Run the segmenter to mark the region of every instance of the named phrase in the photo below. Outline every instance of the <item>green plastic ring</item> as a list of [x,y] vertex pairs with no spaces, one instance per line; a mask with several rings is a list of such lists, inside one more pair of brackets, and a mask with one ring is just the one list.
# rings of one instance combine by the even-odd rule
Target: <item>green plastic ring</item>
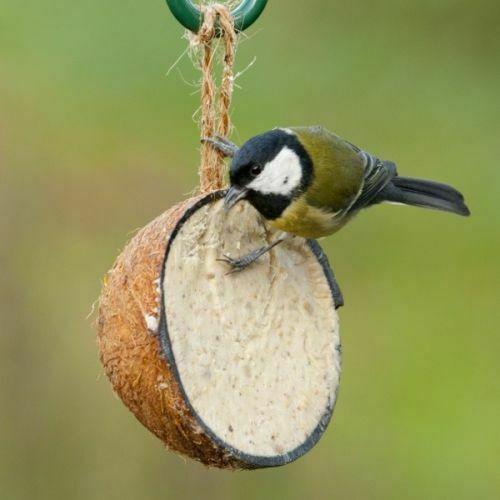
[[[192,0],[165,0],[175,18],[186,28],[195,33],[199,31],[203,21],[203,16],[198,7],[193,4]],[[235,27],[236,31],[243,31],[253,24],[259,17],[266,6],[268,0],[243,0],[231,13],[234,19]]]

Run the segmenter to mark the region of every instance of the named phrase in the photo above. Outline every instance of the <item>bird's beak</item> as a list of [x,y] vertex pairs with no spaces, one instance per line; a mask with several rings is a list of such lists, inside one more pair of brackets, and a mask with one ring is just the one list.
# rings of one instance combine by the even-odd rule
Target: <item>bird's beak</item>
[[230,210],[234,205],[247,196],[248,192],[248,188],[242,188],[234,186],[231,186],[227,192],[224,201],[224,205],[226,210]]

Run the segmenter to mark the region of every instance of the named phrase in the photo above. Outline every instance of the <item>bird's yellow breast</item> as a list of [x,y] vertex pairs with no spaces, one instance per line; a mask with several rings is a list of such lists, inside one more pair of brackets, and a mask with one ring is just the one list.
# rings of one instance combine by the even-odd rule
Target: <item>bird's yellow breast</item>
[[301,237],[314,239],[330,235],[339,229],[344,224],[334,218],[335,214],[307,203],[305,197],[301,197],[291,203],[283,213],[281,217],[269,222],[272,226],[278,229]]

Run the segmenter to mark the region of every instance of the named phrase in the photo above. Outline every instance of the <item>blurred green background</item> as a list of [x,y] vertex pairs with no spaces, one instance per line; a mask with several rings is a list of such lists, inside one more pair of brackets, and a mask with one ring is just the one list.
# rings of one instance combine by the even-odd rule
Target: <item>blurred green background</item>
[[187,195],[197,182],[198,132],[192,116],[198,106],[197,73],[186,56],[167,77],[167,70],[187,47],[180,28],[161,0],[147,2],[108,0],[25,2],[2,0],[0,18],[0,499],[249,499],[260,498],[369,499],[495,499],[500,497],[499,377],[500,221],[498,202],[500,195],[500,84],[499,1],[442,0],[329,2],[325,0],[272,2],[238,49],[238,70],[244,69],[256,55],[256,64],[239,79],[234,102],[235,142],[277,125],[322,124],[380,156],[397,161],[402,173],[450,182],[464,192],[474,215],[468,220],[441,213],[387,206],[370,210],[336,236],[324,241],[347,302],[341,313],[345,368],[335,418],[321,443],[301,460],[280,469],[238,473],[210,470],[169,453],[128,412],[112,392],[98,361],[92,319],[86,319],[99,293],[102,277],[132,232]]

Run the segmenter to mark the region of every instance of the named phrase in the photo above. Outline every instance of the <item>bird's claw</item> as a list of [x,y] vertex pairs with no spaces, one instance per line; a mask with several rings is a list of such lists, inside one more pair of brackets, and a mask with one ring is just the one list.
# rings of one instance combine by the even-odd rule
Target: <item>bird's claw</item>
[[231,158],[235,156],[239,149],[238,146],[233,143],[226,138],[222,137],[218,135],[214,135],[213,137],[202,137],[201,140],[202,143],[207,143],[220,152],[225,156]]
[[242,271],[255,262],[261,257],[265,254],[284,241],[287,238],[281,238],[270,244],[259,248],[254,250],[246,255],[239,258],[233,258],[226,254],[224,254],[222,258],[215,259],[218,261],[223,262],[231,266],[231,270],[226,274],[231,274]]
[[217,261],[226,263],[231,267],[230,271],[225,274],[229,275],[238,272],[242,271],[252,263],[251,260],[249,263],[247,257],[239,258],[233,258],[226,254],[221,258],[216,259]]

